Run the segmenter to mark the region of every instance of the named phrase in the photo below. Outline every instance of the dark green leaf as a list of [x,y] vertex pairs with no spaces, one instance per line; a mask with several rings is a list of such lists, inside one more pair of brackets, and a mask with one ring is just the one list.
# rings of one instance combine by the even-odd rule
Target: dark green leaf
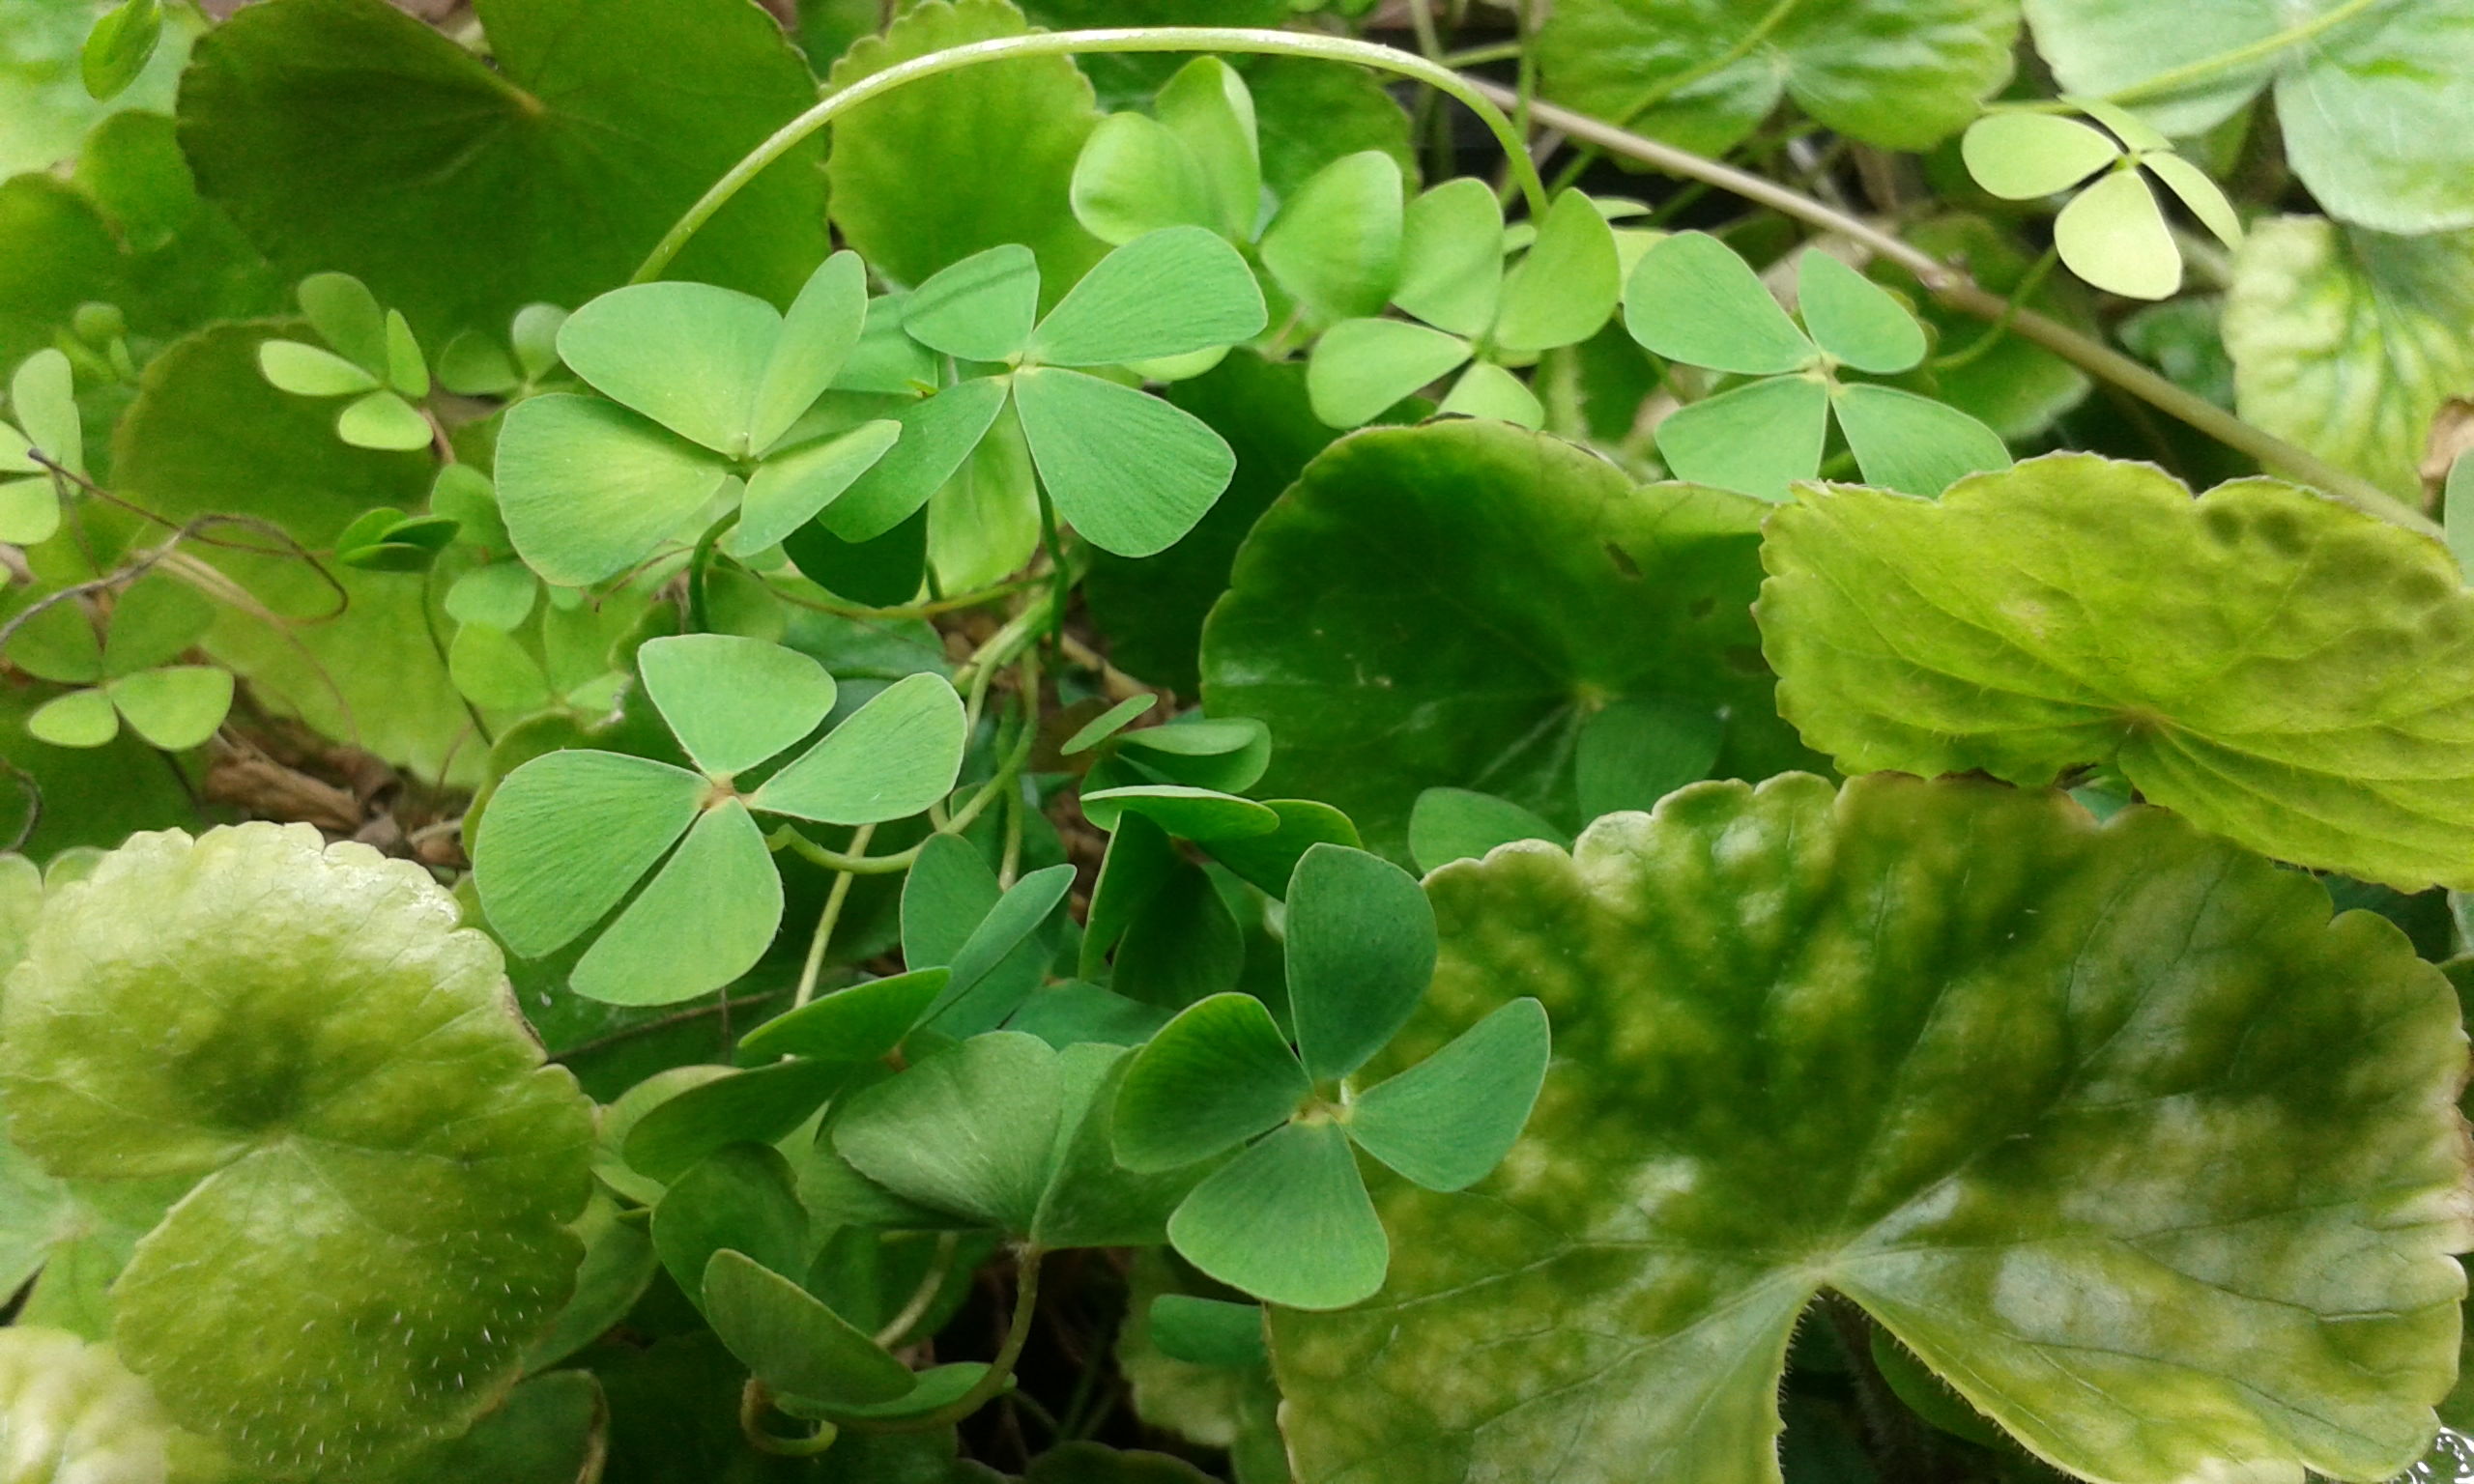
[[777,1056],[810,1057],[831,1062],[875,1061],[898,1045],[950,979],[943,967],[923,967],[909,972],[849,985],[765,1022],[739,1040],[738,1056],[743,1064],[758,1064]]
[[1550,1042],[1547,1015],[1537,999],[1510,1000],[1430,1057],[1361,1093],[1350,1106],[1347,1129],[1352,1141],[1402,1176],[1432,1191],[1457,1191],[1473,1184],[1492,1171],[1511,1148],[1529,1117],[1548,1068]]
[[1439,787],[1424,789],[1418,797],[1408,825],[1408,849],[1417,869],[1429,872],[1454,860],[1482,858],[1498,845],[1520,840],[1540,840],[1568,849],[1570,838],[1530,811],[1504,799],[1467,789]]
[[973,1038],[851,1098],[832,1125],[833,1147],[859,1171],[901,1196],[1018,1235],[1029,1235],[1049,1181],[1070,1091],[1060,1054],[1033,1037],[998,1032]]
[[1301,859],[1287,892],[1286,974],[1300,1052],[1307,1070],[1319,1080],[1345,1077],[1382,1048],[1413,1013],[1434,971],[1435,916],[1414,877],[1379,856],[1327,843],[1309,848]]
[[785,535],[783,549],[801,575],[845,600],[867,606],[889,607],[905,604],[919,592],[926,568],[930,512],[924,506],[883,533],[863,542],[846,541],[817,519]]
[[1194,1164],[1285,1122],[1311,1092],[1311,1082],[1262,1003],[1249,994],[1221,993],[1184,1009],[1133,1056],[1115,1100],[1115,1149],[1119,1163],[1136,1172],[1165,1171]]
[[1075,876],[1070,865],[1061,865],[1027,873],[998,899],[951,956],[951,979],[929,1012],[930,1024],[946,1035],[970,1036],[1000,1025],[1039,983],[1043,966],[1052,953],[1044,937],[1028,954],[1021,952],[1058,912]]
[[1336,808],[1309,800],[1270,800],[1263,805],[1279,816],[1279,827],[1267,834],[1251,836],[1223,835],[1208,841],[1205,846],[1213,858],[1250,884],[1273,897],[1284,897],[1299,860],[1313,845],[1325,843],[1355,848],[1363,843],[1353,823]]
[[[205,190],[289,271],[340,267],[360,276],[435,345],[465,328],[498,336],[520,308],[541,302],[574,306],[623,281],[663,232],[732,162],[814,100],[813,80],[769,16],[729,0],[479,0],[490,63],[379,0],[291,0],[242,12],[202,39],[182,94],[183,141]],[[826,250],[816,142],[761,176],[693,240],[674,268],[677,274],[789,301]]]
[[703,1308],[722,1340],[761,1380],[780,1393],[824,1403],[872,1404],[893,1401],[912,1391],[919,1383],[906,1365],[793,1282],[739,1252],[724,1248],[710,1256],[699,1290]]
[[1109,984],[1119,995],[1173,1012],[1207,996],[1237,988],[1248,957],[1244,932],[1209,871],[1173,854],[1162,867],[1158,883],[1133,916],[1117,945]]
[[1122,812],[1139,813],[1178,838],[1207,842],[1229,838],[1242,839],[1268,835],[1280,827],[1279,815],[1263,804],[1212,790],[1174,785],[1141,785],[1094,791],[1080,797],[1086,818],[1102,829],[1113,829]]
[[773,1144],[791,1133],[851,1078],[853,1069],[839,1062],[800,1059],[734,1073],[705,1082],[659,1104],[632,1126],[622,1146],[626,1165],[656,1182],[668,1184],[714,1152],[733,1143]]
[[1429,786],[1470,787],[1504,795],[1568,830],[1575,822],[1570,770],[1572,740],[1587,712],[1576,697],[1665,699],[1726,711],[1730,726],[1715,770],[1725,776],[1767,776],[1806,756],[1775,715],[1748,608],[1757,590],[1757,528],[1764,506],[1740,497],[1667,485],[1639,490],[1603,461],[1557,441],[1493,424],[1452,423],[1360,434],[1332,447],[1255,528],[1205,636],[1204,699],[1212,714],[1258,717],[1280,741],[1259,792],[1327,801],[1354,819],[1370,848],[1403,858],[1411,805]]
[[1389,1241],[1367,1196],[1347,1140],[1335,1124],[1300,1122],[1278,1129],[1201,1183],[1170,1217],[1169,1236],[1179,1254],[1206,1274],[1275,1304],[1305,1310],[1345,1308],[1371,1297],[1382,1287],[1389,1261]]
[[1261,1306],[1169,1294],[1155,1299],[1149,1313],[1151,1341],[1165,1356],[1194,1364],[1218,1366],[1253,1366],[1268,1362]]
[[[1669,792],[1708,777],[1725,741],[1724,720],[1706,709],[1654,700],[1618,700],[1582,724],[1575,757],[1575,779],[1582,818],[1591,819],[1621,810],[1650,810]],[[1569,842],[1550,835],[1505,837],[1554,839],[1559,845]],[[1431,870],[1422,852],[1419,861]]]
[[761,1144],[728,1145],[705,1158],[675,1182],[653,1209],[651,1236],[662,1264],[686,1294],[701,1294],[703,1274],[714,1254],[727,1248],[741,1253],[782,1275],[803,1270],[808,1241],[808,1219],[794,1192],[791,1169],[778,1151]]

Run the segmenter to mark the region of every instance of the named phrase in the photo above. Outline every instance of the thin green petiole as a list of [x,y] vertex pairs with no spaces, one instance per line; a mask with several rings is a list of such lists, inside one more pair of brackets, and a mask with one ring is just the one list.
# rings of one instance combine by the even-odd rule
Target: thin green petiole
[[995,39],[934,52],[875,73],[825,99],[780,128],[715,182],[655,245],[629,280],[638,284],[657,278],[699,229],[763,169],[846,112],[917,80],[992,62],[1026,57],[1086,53],[1247,53],[1302,57],[1368,67],[1426,83],[1470,107],[1494,133],[1510,159],[1533,216],[1542,220],[1549,205],[1545,185],[1528,157],[1521,131],[1480,89],[1450,68],[1397,48],[1347,38],[1252,28],[1215,27],[1081,29]]
[[[855,878],[849,871],[836,873],[811,941],[793,1000],[793,1009],[807,1005],[811,1000],[830,939]],[[877,826],[870,824],[858,827],[854,832],[850,847],[852,856],[863,857]]]

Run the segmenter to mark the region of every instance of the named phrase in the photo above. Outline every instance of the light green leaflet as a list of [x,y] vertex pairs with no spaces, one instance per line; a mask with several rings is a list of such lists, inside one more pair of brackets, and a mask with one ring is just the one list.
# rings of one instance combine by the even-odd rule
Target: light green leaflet
[[1380,1181],[1376,1207],[1396,1239],[1390,1281],[1374,1301],[1339,1315],[1272,1312],[1284,1429],[1300,1484],[1466,1484],[1510,1477],[1560,1484],[1778,1484],[1779,1370],[1798,1317],[1821,1289],[1851,1298],[2018,1443],[2073,1475],[2126,1484],[2389,1477],[2422,1454],[2455,1368],[2467,1157],[2453,1103],[2467,1051],[2453,992],[2386,921],[2360,911],[2331,921],[2324,890],[2153,809],[2130,808],[2102,828],[2062,793],[1878,775],[1845,787],[1792,774],[1761,786],[1709,783],[1592,828],[1572,855],[1520,844],[1431,877],[1443,955],[1429,1001],[1371,1074],[1432,1052],[1516,995],[1536,995],[1556,1022],[1555,1057],[1529,1130],[1496,1175],[1462,1196]]
[[2463,331],[2474,319],[2474,232],[2400,237],[2345,228],[2316,217],[2276,217],[2261,221],[2237,257],[2222,323],[2223,344],[2234,366],[2235,407],[2243,417],[2411,501],[2423,499],[2421,472],[2433,418],[2449,398],[2474,395],[2474,352]]
[[[493,926],[516,954],[535,958],[570,943],[627,902],[575,965],[568,983],[581,995],[621,1004],[663,1004],[707,992],[747,972],[770,944],[782,911],[781,883],[752,811],[837,825],[880,822],[918,813],[951,790],[962,761],[965,727],[960,699],[941,677],[921,673],[890,685],[751,792],[741,794],[734,776],[767,762],[812,734],[832,709],[836,686],[814,659],[760,640],[710,634],[652,639],[638,650],[646,691],[701,772],[623,754],[580,749],[548,753],[515,769],[495,793],[474,850],[475,886]],[[650,884],[627,898],[649,870]]]
[[2461,128],[2419,127],[2414,122],[2460,118],[2474,103],[2474,5],[2465,0],[2297,0],[2285,4],[2158,5],[2146,0],[2025,0],[2037,47],[2066,91],[2097,98],[2120,97],[2147,122],[2177,138],[2201,135],[2270,89],[2287,160],[2315,198],[2336,217],[2381,231],[2414,233],[2474,225],[2474,148]]
[[1549,1057],[1547,1018],[1535,1000],[1516,1000],[1411,1070],[1353,1092],[1342,1085],[1394,1038],[1424,997],[1435,962],[1435,919],[1414,877],[1376,856],[1325,842],[1305,851],[1287,887],[1285,973],[1296,1048],[1259,999],[1244,993],[1218,993],[1190,1005],[1133,1055],[1115,1098],[1115,1161],[1133,1172],[1169,1172],[1243,1149],[1194,1187],[1168,1220],[1167,1237],[1180,1253],[1210,1276],[1272,1302],[1309,1309],[1342,1308],[1371,1296],[1383,1283],[1390,1248],[1351,1153],[1352,1144],[1427,1188],[1455,1191],[1479,1181],[1504,1156],[1528,1116]]
[[1757,610],[1783,714],[1848,773],[1889,768],[1927,776],[1978,769],[2019,784],[2042,785],[2085,764],[2112,763],[2147,798],[2266,855],[2412,890],[2474,879],[2474,606],[2444,545],[2296,487],[2261,478],[2225,484],[2200,499],[2152,466],[2060,453],[1963,481],[1937,504],[1857,488],[1808,488],[1768,525],[1763,558],[1770,573]]
[[38,452],[72,474],[85,473],[82,425],[74,398],[72,368],[66,356],[54,348],[37,352],[16,367],[11,382],[9,411],[16,425],[0,420],[0,540],[28,546],[46,539],[58,528],[61,511],[55,474],[33,456]]
[[1013,371],[965,381],[912,404],[901,414],[907,446],[861,479],[846,500],[824,512],[824,526],[847,542],[874,540],[910,517],[961,468],[1011,400],[1031,463],[1059,515],[1102,549],[1126,556],[1152,556],[1187,533],[1219,498],[1235,471],[1235,455],[1216,432],[1178,407],[1085,370],[1222,350],[1260,332],[1267,315],[1259,288],[1236,250],[1202,226],[1172,226],[1136,238],[1104,257],[1045,317],[1036,317],[1041,278],[1032,253],[1020,245],[994,247],[952,265],[917,287],[904,308],[905,333],[935,352],[974,362],[1007,362]]
[[285,393],[315,398],[355,397],[336,414],[335,433],[347,445],[375,450],[408,451],[429,447],[435,434],[417,405],[429,394],[431,381],[426,361],[407,321],[398,310],[383,310],[365,284],[348,274],[325,271],[302,280],[298,293],[301,308],[332,351],[297,341],[271,338],[259,346],[259,367],[268,382]]
[[1924,150],[1968,124],[1980,102],[2009,79],[2018,26],[2017,0],[1851,0],[1781,5],[1775,0],[1568,0],[1558,5],[1539,38],[1538,54],[1548,98],[1618,125],[1709,155],[1724,155],[1788,100],[1837,133],[1895,150]]
[[233,674],[216,667],[167,664],[201,639],[216,616],[212,604],[174,577],[158,574],[133,583],[115,599],[105,639],[98,645],[89,617],[75,601],[58,603],[28,620],[13,647],[12,662],[43,678],[82,686],[44,702],[26,719],[27,731],[53,746],[97,748],[114,741],[124,722],[150,745],[167,751],[185,751],[202,744],[223,723],[233,697]]
[[[0,1020],[0,1073],[15,1141],[56,1174],[75,1180],[186,1176],[197,1184],[143,1241],[112,1289],[115,1347],[178,1422],[216,1439],[245,1466],[283,1477],[375,1469],[425,1441],[458,1433],[518,1380],[525,1347],[564,1302],[582,1247],[564,1226],[585,1205],[591,1110],[564,1070],[542,1068],[540,1050],[514,1014],[498,950],[480,933],[457,928],[457,904],[420,868],[351,842],[328,847],[309,826],[261,824],[138,836],[47,903]],[[177,964],[177,994],[166,996],[165,964]]]
[[1747,263],[1715,238],[1690,231],[1663,239],[1641,256],[1625,287],[1625,324],[1636,342],[1667,359],[1765,378],[1687,405],[1669,414],[1655,430],[1660,454],[1676,476],[1776,501],[1787,499],[1790,485],[1818,473],[1829,423],[1834,416],[1868,482],[1930,498],[1966,473],[2007,467],[2008,451],[1998,435],[1966,413],[1897,387],[1837,379],[1837,365],[1883,376],[1904,372],[1922,362],[1928,343],[1906,306],[1848,266],[1817,248],[1806,248],[1797,264],[1801,328],[1782,310]]
[[2003,199],[2028,200],[2058,194],[2110,165],[2108,173],[2062,207],[2054,224],[2055,248],[2064,265],[2094,287],[2132,298],[2163,300],[2177,292],[2182,282],[2182,255],[2147,177],[2159,181],[2229,249],[2240,248],[2244,227],[2225,193],[2205,173],[2172,151],[2170,141],[2123,110],[2093,100],[2069,100],[2113,131],[2112,136],[2086,124],[2046,113],[1994,112],[1972,126],[1962,142],[1965,164],[1980,186]]
[[739,523],[723,544],[733,556],[748,556],[778,542],[838,499],[895,444],[901,426],[881,419],[823,441],[780,449],[776,445],[831,384],[858,344],[867,313],[865,271],[855,254],[842,251],[818,268],[785,316],[752,296],[705,284],[668,282],[635,285],[603,294],[565,319],[556,338],[561,358],[611,401],[561,393],[526,399],[510,411],[499,443],[496,468],[501,511],[517,551],[543,578],[567,585],[590,585],[618,573],[727,500],[739,499]]
[[1408,206],[1395,303],[1425,325],[1367,317],[1334,324],[1318,340],[1309,364],[1308,388],[1317,416],[1336,427],[1357,427],[1465,363],[1470,365],[1439,406],[1442,413],[1495,418],[1535,429],[1544,422],[1543,408],[1503,362],[1525,364],[1543,351],[1576,343],[1595,333],[1614,311],[1621,280],[1616,240],[1597,205],[1577,190],[1557,199],[1524,255],[1507,273],[1503,262],[1507,237],[1499,206],[1482,181],[1463,178],[1427,191]]

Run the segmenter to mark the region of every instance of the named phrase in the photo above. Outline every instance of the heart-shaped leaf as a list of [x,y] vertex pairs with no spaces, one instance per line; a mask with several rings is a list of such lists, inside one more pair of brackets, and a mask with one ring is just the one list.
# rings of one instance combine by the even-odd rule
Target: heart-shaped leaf
[[1624,308],[1627,328],[1636,341],[1659,356],[1690,364],[1747,375],[1769,375],[1798,370],[1816,359],[1816,351],[1742,258],[1714,237],[1687,231],[1660,240],[1637,262],[1625,287]]
[[1381,1288],[1389,1260],[1387,1235],[1371,1205],[1346,1136],[1331,1122],[1296,1122],[1279,1128],[1201,1182],[1169,1219],[1168,1233],[1180,1255],[1217,1280],[1282,1305],[1303,1310],[1343,1308],[1368,1298]]
[[234,679],[231,671],[213,666],[180,666],[150,670],[112,680],[105,687],[114,706],[132,728],[152,746],[170,752],[185,751],[204,743],[220,727],[233,702]]
[[1468,341],[1438,329],[1395,320],[1354,318],[1333,326],[1318,338],[1308,364],[1308,388],[1316,417],[1335,427],[1358,427],[1467,361],[1473,351]]
[[1126,112],[1109,115],[1090,134],[1077,158],[1072,185],[1072,203],[1077,219],[1103,242],[1121,245],[1153,231],[1187,224],[1218,229],[1223,225],[1211,184],[1190,147],[1168,127],[1145,113]]
[[778,313],[762,299],[703,283],[660,282],[624,287],[597,297],[568,317],[558,334],[558,350],[564,363],[597,390],[684,438],[730,459],[750,455],[749,415],[781,325]]
[[1023,435],[1058,512],[1094,544],[1120,556],[1146,556],[1164,550],[1190,531],[1227,487],[1237,463],[1232,449],[1206,423],[1167,402],[1095,376],[1060,369],[1025,370],[1015,377],[1015,394]]
[[1740,1484],[1778,1480],[1779,1367],[1799,1315],[1823,1288],[1854,1299],[2019,1443],[2073,1475],[2111,1480],[2390,1475],[2420,1454],[2455,1364],[2465,1157],[2453,1102],[2466,1054],[2454,995],[2389,925],[2366,912],[2330,920],[2323,889],[2145,808],[2100,825],[2063,794],[1876,775],[1845,787],[1793,775],[1760,788],[1714,783],[1593,827],[1573,856],[1520,846],[1432,878],[1445,947],[1434,994],[1378,1069],[1424,1055],[1524,991],[1555,1019],[1555,1059],[1529,1133],[1493,1179],[1460,1196],[1385,1182],[1378,1200],[1396,1250],[1383,1297],[1350,1314],[1272,1316],[1285,1432],[1302,1484],[1332,1484],[1379,1456],[1414,1484],[1527,1474],[1548,1447],[1570,1478],[1633,1478],[1651,1457],[1663,1476]]
[[781,883],[762,834],[742,800],[732,798],[703,812],[679,847],[577,963],[568,980],[577,993],[613,1004],[654,1005],[674,1003],[709,992],[745,974],[762,956],[780,923],[783,907]]
[[1991,429],[1960,410],[1900,388],[1869,384],[1847,384],[1835,389],[1831,408],[1867,484],[1932,499],[1966,475],[2008,469],[2012,463],[2005,443]]
[[2030,200],[2057,194],[2115,161],[2123,152],[2117,142],[2086,123],[2053,114],[2020,111],[1991,112],[1969,128],[1962,141],[1963,159],[1971,177],[1990,193],[2007,200]]
[[813,748],[769,780],[748,800],[753,809],[831,824],[877,823],[920,813],[951,791],[961,766],[966,734],[962,699],[941,676],[923,672],[901,679],[873,698]]
[[1500,201],[1483,180],[1462,176],[1420,194],[1405,208],[1398,282],[1391,298],[1395,306],[1438,328],[1462,336],[1478,336],[1494,326],[1504,276],[1504,222]]
[[1523,998],[1507,1003],[1424,1061],[1366,1090],[1350,1105],[1348,1131],[1353,1142],[1400,1175],[1432,1191],[1457,1191],[1477,1183],[1501,1162],[1527,1123],[1548,1067],[1550,1043],[1547,1016],[1537,999]]
[[603,917],[694,823],[710,785],[694,773],[646,758],[590,750],[562,750],[546,754],[515,769],[494,793],[474,849],[475,888],[494,929],[519,956],[537,957],[567,944]]
[[[526,1347],[565,1302],[582,1246],[564,1226],[585,1205],[591,1110],[564,1070],[548,1069],[513,1010],[496,948],[481,933],[456,928],[457,906],[421,868],[354,843],[327,846],[314,828],[262,824],[139,836],[48,903],[7,999],[0,1063],[14,1141],[58,1174],[76,1179],[186,1176],[194,1187],[144,1240],[112,1287],[114,1348],[182,1425],[209,1434],[247,1467],[282,1475],[371,1469],[464,1428],[516,1384]],[[166,1007],[161,965],[175,961],[200,989]],[[239,1334],[282,1335],[283,1343],[234,1345]]]
[[2075,197],[2054,221],[2055,245],[2064,264],[2090,285],[2134,299],[2164,300],[2178,292],[2182,279],[2181,256],[2149,185],[2137,169],[2114,170]]
[[1798,258],[1798,308],[1808,333],[1818,347],[1841,362],[1865,372],[1887,375],[1910,370],[1921,361],[1928,348],[1923,329],[1912,314],[1884,290],[1830,253],[1809,248]]
[[1147,234],[1111,252],[1074,287],[1030,336],[1029,353],[1043,363],[1066,366],[1094,366],[1158,359],[1245,342],[1263,329],[1267,313],[1260,290],[1239,253],[1215,233],[1198,226],[1183,226]]
[[1318,1081],[1349,1075],[1391,1041],[1421,1000],[1433,972],[1435,950],[1434,915],[1415,878],[1379,856],[1333,845],[1317,845],[1303,854],[1287,894],[1285,973],[1304,1068]]
[[903,303],[903,328],[909,337],[937,352],[969,360],[1001,361],[1024,350],[1038,315],[1041,280],[1037,258],[1027,246],[1009,244],[989,248],[943,269],[919,285]]
[[1657,423],[1655,435],[1659,454],[1677,477],[1775,502],[1788,499],[1791,485],[1818,473],[1827,433],[1830,397],[1828,385],[1809,375],[1784,375],[1736,387],[1679,409]]
[[1502,282],[1499,313],[1489,338],[1506,353],[1525,355],[1578,342],[1595,333],[1614,312],[1623,284],[1613,231],[1589,197],[1574,189],[1558,198],[1538,229],[1534,244]]
[[525,399],[507,413],[501,432],[495,465],[502,516],[518,554],[542,577],[561,585],[586,586],[622,572],[706,506],[732,476],[720,459],[617,404],[561,392]]
[[1260,242],[1261,262],[1280,287],[1314,314],[1327,321],[1380,313],[1398,275],[1403,221],[1403,179],[1399,165],[1388,153],[1368,149],[1335,160],[1311,176],[1287,200]]
[[712,778],[727,778],[767,760],[812,732],[833,707],[836,689],[832,676],[811,657],[777,644],[731,635],[696,634],[654,638],[639,647],[636,658],[647,696],[690,756]]
[[1312,1091],[1312,1082],[1261,1001],[1242,992],[1206,997],[1182,1011],[1138,1050],[1130,1064],[1115,1103],[1115,1154],[1122,1166],[1139,1172],[1165,1171],[1190,1165],[1233,1147],[1286,1121]]
[[2457,565],[2441,544],[2296,487],[2259,478],[2223,485],[2200,499],[2153,467],[2065,453],[1960,482],[1936,504],[1860,489],[1811,490],[1772,519],[1763,556],[1772,574],[1760,600],[1765,650],[1780,672],[1779,707],[1850,773],[1887,767],[1928,776],[1979,769],[2019,784],[2044,784],[2082,764],[2114,763],[2144,797],[2268,855],[2413,890],[2435,882],[2474,887],[2474,842],[2463,827],[2474,797],[2474,632]]

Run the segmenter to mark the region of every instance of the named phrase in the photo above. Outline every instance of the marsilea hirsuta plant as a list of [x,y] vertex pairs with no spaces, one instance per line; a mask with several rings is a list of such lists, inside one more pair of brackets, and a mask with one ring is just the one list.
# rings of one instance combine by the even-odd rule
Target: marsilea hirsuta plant
[[86,1484],[2291,1484],[2474,1476],[2474,1385],[2460,1377],[2474,1191],[2462,989],[2474,985],[2474,14],[2463,0],[1384,3],[1356,0],[485,0],[446,10],[363,0],[20,0],[0,19],[0,1479]]

